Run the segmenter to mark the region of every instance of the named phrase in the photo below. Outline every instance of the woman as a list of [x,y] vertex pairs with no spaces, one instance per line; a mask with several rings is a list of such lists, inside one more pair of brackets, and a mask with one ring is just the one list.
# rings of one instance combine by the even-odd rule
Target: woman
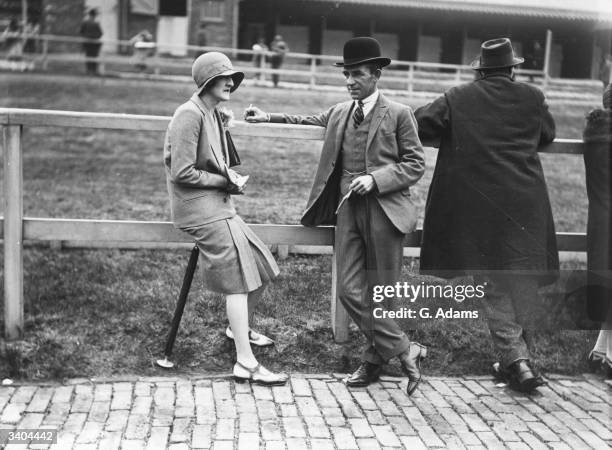
[[231,196],[243,194],[245,179],[228,167],[238,158],[223,131],[222,119],[216,107],[221,102],[229,100],[231,92],[236,90],[244,77],[243,73],[234,70],[229,59],[221,53],[209,52],[198,57],[192,65],[192,75],[197,86],[196,93],[176,110],[167,130],[164,147],[164,160],[174,226],[192,235],[199,247],[206,284],[211,290],[225,294],[228,317],[231,329],[226,332],[235,341],[237,360],[232,372],[237,381],[249,381],[269,385],[281,385],[287,381],[287,374],[273,373],[258,364],[248,341],[261,345],[272,343],[270,339],[249,329],[249,314],[261,296],[266,284],[279,274],[279,269],[267,248],[236,213]]
[[587,114],[587,123],[583,136],[586,147],[584,155],[588,201],[589,199],[587,234],[588,274],[587,299],[589,316],[594,320],[603,322],[597,341],[589,357],[589,363],[593,369],[602,366],[606,369],[608,377],[612,379],[612,309],[609,304],[612,299],[612,244],[609,239],[612,228],[612,215],[611,211],[612,195],[611,175],[612,167],[612,85],[608,84],[603,95],[603,109],[596,109]]

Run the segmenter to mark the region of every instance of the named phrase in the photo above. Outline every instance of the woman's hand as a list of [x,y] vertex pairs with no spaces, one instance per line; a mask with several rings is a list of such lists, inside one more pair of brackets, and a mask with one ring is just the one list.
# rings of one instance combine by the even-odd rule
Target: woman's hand
[[252,123],[263,122],[269,122],[270,116],[269,114],[256,107],[252,105],[245,109],[244,113],[244,117],[245,121]]
[[246,185],[246,180],[240,181],[243,177],[232,169],[228,168],[227,171],[228,179],[228,183],[226,187],[226,191],[233,195],[240,195],[244,194],[244,189]]

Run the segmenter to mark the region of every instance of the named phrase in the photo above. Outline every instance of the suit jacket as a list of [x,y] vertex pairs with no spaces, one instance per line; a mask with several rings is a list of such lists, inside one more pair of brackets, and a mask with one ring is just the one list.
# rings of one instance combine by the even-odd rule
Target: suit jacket
[[[212,128],[214,121],[204,120],[214,113],[214,109],[205,104],[195,93],[190,100],[177,108],[170,122],[166,133],[164,147],[164,160],[168,192],[170,196],[172,219],[176,227],[183,228],[203,225],[218,220],[233,217],[236,213],[230,194],[219,188],[214,182],[220,177],[227,178],[225,161],[227,157],[225,135]],[[220,140],[215,137],[220,134]]]
[[[417,211],[410,197],[410,186],[414,185],[423,175],[425,165],[423,150],[418,136],[416,121],[410,107],[387,100],[381,93],[376,104],[369,114],[373,114],[366,145],[366,172],[373,176],[377,187],[376,198],[389,219],[403,233],[412,232],[416,226]],[[323,146],[319,163],[305,212],[301,221],[304,226],[334,225],[336,221],[335,211],[339,202],[341,169],[342,165],[340,159],[344,131],[351,116],[353,101],[347,101],[333,106],[326,111],[316,115],[308,116],[281,114],[271,114],[270,121],[321,126],[326,128]]]
[[516,81],[504,74],[493,74],[477,81],[452,88],[432,103],[417,109],[415,113],[419,127],[419,135],[424,142],[439,141],[439,151],[426,205],[420,266],[422,271],[451,277],[475,270],[524,270],[542,274],[541,283],[553,280],[559,263],[553,219],[544,175],[538,154],[538,147],[553,141],[555,134],[555,125],[541,91],[530,85]]

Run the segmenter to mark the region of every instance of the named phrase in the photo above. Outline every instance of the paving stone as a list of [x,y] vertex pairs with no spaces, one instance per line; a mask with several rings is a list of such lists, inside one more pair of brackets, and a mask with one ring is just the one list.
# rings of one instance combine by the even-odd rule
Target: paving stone
[[284,417],[294,417],[298,416],[298,412],[297,407],[295,404],[281,404],[280,406],[281,412],[281,416]]
[[26,412],[33,412],[44,413],[46,410],[50,402],[53,395],[53,390],[50,388],[42,387],[36,391],[29,403],[26,409]]
[[290,450],[307,450],[308,448],[307,442],[305,439],[301,438],[287,438],[286,443],[287,449]]
[[0,418],[0,423],[7,424],[16,424],[22,419],[22,415],[25,411],[27,404],[23,403],[8,403],[5,407]]
[[95,422],[99,422],[103,423],[107,420],[110,410],[110,401],[94,401],[89,411],[88,420]]
[[213,443],[212,450],[233,450],[234,448],[234,443],[233,441],[223,440],[215,440]]
[[312,392],[307,379],[294,378],[292,377],[290,381],[291,388],[295,396],[312,396]]
[[265,421],[260,423],[260,428],[262,437],[265,442],[272,441],[278,441],[282,440],[281,428],[280,423],[277,419],[273,421]]
[[152,394],[152,388],[153,384],[150,382],[140,381],[135,384],[134,389],[134,395],[137,396],[151,396]]
[[[584,424],[585,424],[588,429],[597,435],[600,439],[605,440],[612,440],[612,433],[609,428],[607,428],[598,421],[594,419],[578,419]],[[608,417],[609,424],[611,420],[612,422],[612,417]]]
[[147,415],[138,414],[130,413],[126,427],[125,434],[125,439],[145,439],[149,432],[150,426],[149,416]]
[[416,450],[425,450],[428,448],[423,441],[417,436],[400,436],[400,440],[402,444],[405,449]]
[[296,397],[295,401],[299,411],[302,416],[321,416],[321,412],[317,404],[315,403],[314,398],[310,397]]
[[278,416],[275,405],[273,401],[263,400],[257,400],[256,402],[259,419],[263,421],[276,419]]
[[424,442],[427,447],[445,447],[445,443],[441,440],[436,433],[430,426],[426,425],[419,425],[414,427],[415,428],[420,438]]
[[257,433],[259,430],[259,419],[256,413],[243,413],[239,414],[238,423],[238,427],[241,432],[253,433]]
[[284,430],[287,437],[306,437],[306,432],[302,420],[298,417],[283,417],[282,421]]
[[45,417],[42,424],[44,426],[54,426],[58,428],[64,423],[68,414],[70,410],[70,403],[54,403],[52,402],[49,408],[48,414]]
[[548,446],[532,433],[524,432],[520,432],[519,435],[522,440],[529,445],[530,448],[534,450],[541,450],[548,449]]
[[25,413],[22,418],[17,427],[17,428],[22,429],[33,429],[40,428],[42,424],[44,417],[44,413]]
[[[114,432],[102,431],[102,438],[99,444],[99,450],[119,450],[121,445],[121,432]],[[150,450],[156,450],[159,448],[153,448]]]
[[590,446],[597,449],[609,448],[609,444],[603,440],[601,438],[591,431],[578,431],[577,433],[578,437],[588,444]]
[[535,433],[539,438],[539,439],[545,442],[551,442],[560,441],[560,438],[548,427],[544,424],[540,422],[528,422],[527,424],[534,434]]
[[56,388],[53,395],[52,399],[52,403],[67,403],[71,401],[73,393],[74,386],[61,386]]
[[285,442],[279,441],[267,441],[265,444],[265,450],[285,450],[286,448]]
[[322,408],[322,413],[326,422],[329,426],[333,426],[340,427],[346,425],[346,420],[340,408]]
[[205,424],[203,425],[194,425],[192,430],[191,443],[191,448],[196,449],[209,449],[212,445],[212,425]]
[[144,448],[144,442],[139,440],[133,440],[123,439],[121,442],[121,450],[143,450]]
[[234,437],[234,419],[219,419],[216,424],[215,441],[220,440],[232,440]]
[[312,438],[329,438],[330,434],[328,429],[324,420],[321,416],[307,416],[303,418],[308,431],[308,435]]
[[367,410],[369,411],[365,411],[365,416],[367,421],[372,425],[385,425],[388,423],[386,418],[380,411],[376,410]]
[[215,401],[220,400],[227,400],[232,399],[232,396],[229,381],[213,381],[212,385],[213,393]]
[[63,426],[63,430],[73,433],[78,434],[80,433],[86,420],[87,415],[84,413],[69,413],[65,422]]
[[464,450],[467,448],[463,443],[460,438],[456,435],[441,435],[440,437],[445,443],[447,449],[458,450]]
[[372,438],[358,438],[357,441],[357,445],[359,449],[360,450],[374,450],[381,449],[381,447],[379,443],[376,439]]
[[11,398],[9,403],[22,403],[26,404],[29,403],[38,389],[38,386],[19,386],[14,392]]
[[272,387],[272,392],[275,403],[294,403],[294,398],[290,386],[284,385],[286,386],[278,386]]
[[[170,427],[151,427],[150,432],[150,436],[147,443],[146,450],[164,450],[167,448],[168,440],[170,432]],[[197,447],[192,445],[193,448],[199,448]],[[202,448],[208,448],[207,446]]]
[[357,443],[354,437],[349,429],[345,428],[335,427],[331,427],[330,430],[337,448],[340,450],[358,449]]
[[372,425],[372,429],[379,443],[383,446],[397,447],[401,445],[400,441],[398,437],[394,432],[390,425]]
[[217,417],[222,418],[237,418],[237,412],[234,400],[232,399],[219,399],[215,398],[215,402]]
[[440,415],[452,426],[455,431],[467,431],[467,425],[460,415],[451,408],[439,408]]
[[[111,403],[111,410],[125,410],[130,408],[132,401],[132,385],[129,383],[113,383],[113,395]],[[78,386],[76,392],[78,396]]]
[[396,416],[390,416],[386,419],[392,427],[396,434],[400,435],[414,435],[417,433],[414,429],[410,424],[404,417]]
[[334,450],[334,444],[332,439],[311,439],[310,441],[311,443],[312,449],[321,450]]
[[355,418],[347,420],[350,426],[353,434],[356,438],[363,438],[374,437],[374,432],[369,424],[366,419],[360,418]]
[[76,443],[79,444],[83,444],[90,443],[97,444],[98,441],[103,431],[104,424],[97,422],[85,422],[82,429],[77,438]]
[[111,411],[108,418],[106,422],[105,429],[107,431],[123,431],[127,424],[129,415],[129,411],[125,410],[117,410],[115,411]]
[[481,432],[477,432],[476,434],[479,440],[482,441],[485,446],[489,449],[504,449],[505,447],[504,445],[497,437],[492,431],[485,431]]
[[215,409],[212,387],[200,386],[196,386],[194,390],[196,409],[196,422],[199,424],[213,424],[216,420],[216,407]]
[[249,433],[241,432],[238,436],[238,450],[249,450],[258,449],[260,445],[260,441],[258,433]]
[[503,442],[515,442],[520,441],[520,437],[503,422],[493,422],[491,427],[494,432],[499,438]]
[[481,442],[476,433],[469,431],[458,431],[457,435],[463,444],[470,447],[470,448],[473,446],[477,446],[481,444]]
[[252,388],[254,397],[259,400],[270,400],[270,401],[274,400],[273,392],[272,391],[271,387],[261,386],[257,385],[253,385]]

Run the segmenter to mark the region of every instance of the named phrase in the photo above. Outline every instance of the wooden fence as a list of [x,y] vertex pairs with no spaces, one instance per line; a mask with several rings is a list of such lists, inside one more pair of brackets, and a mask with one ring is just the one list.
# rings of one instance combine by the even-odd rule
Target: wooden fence
[[[311,87],[337,83],[338,71],[332,68],[333,63],[342,60],[340,56],[290,52],[285,55],[283,68],[273,69],[269,67],[265,60],[274,54],[270,51],[258,52],[253,50],[207,46],[160,44],[159,48],[153,50],[151,56],[147,58],[147,65],[152,68],[155,75],[176,73],[189,74],[194,55],[209,51],[220,51],[238,60],[235,67],[262,82],[266,76],[277,75],[307,84]],[[102,73],[112,67],[119,67],[124,71],[134,70],[131,57],[115,53],[102,52],[98,58],[86,58],[81,52],[80,44],[91,41],[82,37],[49,35],[44,34],[23,37],[34,41],[35,53],[25,53],[23,62],[15,63],[6,62],[5,68],[10,68],[12,64],[24,70],[31,70],[35,65],[46,71],[50,63],[68,64],[72,67],[81,64],[87,60],[98,62]],[[452,64],[431,62],[394,60],[391,66],[385,70],[383,82],[395,88],[409,92],[446,88],[474,79],[474,72],[469,65]],[[545,91],[551,79],[544,70],[519,69],[517,74],[536,78]],[[128,53],[132,47],[132,42],[124,40],[98,40],[106,47],[110,46]],[[58,52],[50,51],[50,46],[65,46],[70,51]],[[174,50],[193,57],[178,58],[168,55]],[[253,63],[259,59],[258,65]]]
[[[4,161],[4,217],[2,221],[2,237],[4,241],[4,318],[6,339],[15,339],[21,336],[24,322],[23,279],[23,240],[81,242],[84,246],[95,241],[119,246],[123,242],[145,245],[152,242],[171,243],[188,243],[192,240],[167,222],[157,222],[73,219],[35,218],[23,216],[22,129],[29,126],[71,127],[150,131],[165,131],[170,117],[117,114],[0,108],[1,148]],[[251,228],[269,245],[294,246],[333,246],[333,227],[306,228],[299,225],[279,225],[251,224]],[[234,135],[239,136],[298,139],[303,140],[323,140],[324,128],[311,126],[267,124],[250,124],[238,122],[232,130]],[[336,341],[341,342],[348,338],[348,317],[336,295],[335,250],[332,255],[331,322]],[[586,237],[584,233],[556,233],[560,251],[586,252]],[[557,140],[540,151],[551,153],[565,153],[580,154],[583,150],[583,142],[575,140]],[[418,230],[406,237],[405,247],[419,247],[421,232]]]

